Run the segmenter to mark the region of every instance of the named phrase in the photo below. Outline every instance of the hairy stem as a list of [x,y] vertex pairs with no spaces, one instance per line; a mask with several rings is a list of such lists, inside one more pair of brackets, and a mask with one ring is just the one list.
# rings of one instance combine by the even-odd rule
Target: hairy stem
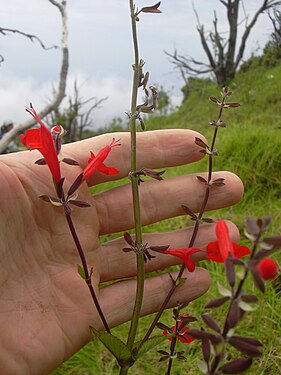
[[67,213],[65,213],[66,218],[72,235],[74,241],[80,257],[85,276],[85,281],[88,287],[94,303],[100,317],[107,332],[110,333],[110,329],[103,313],[92,284],[91,280],[91,276],[89,272],[87,263],[83,249],[80,242],[73,223],[71,216],[71,214]]
[[[213,169],[213,155],[209,155],[208,162],[208,178],[207,182],[208,184],[206,188],[205,194],[198,215],[198,219],[195,224],[193,231],[188,247],[193,247],[197,236],[200,224],[200,220],[202,219],[204,213],[209,199],[210,191],[210,183],[212,179]],[[138,350],[142,347],[144,343],[148,340],[155,327],[160,319],[162,314],[170,300],[177,286],[177,283],[183,275],[185,268],[185,264],[183,264],[180,269],[175,281],[174,281],[172,286],[168,293],[159,310],[153,321],[146,334],[139,345]],[[210,150],[212,152],[214,151],[215,145],[216,140],[218,132],[218,127],[215,127],[212,139]],[[220,108],[217,121],[219,121],[221,118],[223,110],[223,104]],[[221,103],[224,104],[224,96]]]
[[138,46],[136,24],[136,18],[133,0],[129,0],[131,16],[131,22],[135,59],[133,67],[133,84],[131,102],[130,135],[131,133],[131,177],[133,200],[133,206],[135,226],[135,242],[136,246],[139,251],[136,255],[137,261],[137,286],[135,303],[127,343],[129,349],[132,349],[135,340],[143,297],[144,285],[144,257],[141,251],[142,245],[142,234],[140,208],[138,178],[134,173],[137,169],[136,142],[136,119],[135,115],[136,111],[139,76],[141,71],[139,60]]

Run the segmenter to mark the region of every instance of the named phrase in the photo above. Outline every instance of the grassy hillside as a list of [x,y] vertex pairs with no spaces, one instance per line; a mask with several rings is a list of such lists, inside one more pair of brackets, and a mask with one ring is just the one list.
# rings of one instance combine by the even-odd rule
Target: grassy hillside
[[[227,124],[226,129],[220,129],[217,145],[219,155],[215,160],[214,170],[231,170],[240,176],[245,186],[245,196],[242,202],[234,207],[211,213],[211,217],[220,217],[233,220],[243,232],[243,224],[247,216],[260,216],[271,215],[273,219],[271,232],[281,232],[281,184],[280,180],[281,164],[281,65],[271,69],[260,67],[238,74],[235,80],[230,85],[234,92],[231,100],[241,102],[241,108],[227,110],[223,117]],[[280,354],[281,344],[280,298],[272,284],[268,283],[268,291],[255,312],[250,314],[250,318],[243,321],[237,333],[259,337],[265,344],[263,358],[256,360],[248,374],[281,374],[281,358]],[[174,128],[189,128],[202,132],[209,140],[213,129],[207,123],[217,116],[217,107],[208,100],[209,95],[219,96],[219,89],[209,81],[196,81],[191,89],[189,96],[182,106],[172,115],[163,117],[155,117],[147,121],[147,129]],[[72,374],[105,375],[118,374],[116,363],[100,343],[94,342],[87,346],[53,373],[53,375]],[[195,362],[200,343],[195,343],[187,348],[190,355],[187,361],[175,363],[172,374],[201,374]],[[136,365],[131,373],[135,375],[154,374],[165,374],[165,365],[153,362],[156,356],[152,352]],[[216,282],[214,282],[208,295],[193,303],[188,308],[190,314],[200,315],[202,305],[208,300],[217,297]],[[206,170],[206,159],[192,165],[176,168],[167,172],[167,177],[174,175]],[[160,231],[179,227],[188,223],[185,218],[176,218],[144,229],[149,231],[156,230]],[[207,266],[214,279],[223,281],[222,268],[215,263]],[[127,324],[113,330],[121,337],[126,337]],[[140,331],[145,332],[151,318],[147,317],[141,321]],[[170,312],[166,313],[161,321],[170,322]],[[248,283],[249,290],[254,289],[251,279]],[[263,317],[261,324],[259,318]],[[281,258],[277,256],[279,263]]]

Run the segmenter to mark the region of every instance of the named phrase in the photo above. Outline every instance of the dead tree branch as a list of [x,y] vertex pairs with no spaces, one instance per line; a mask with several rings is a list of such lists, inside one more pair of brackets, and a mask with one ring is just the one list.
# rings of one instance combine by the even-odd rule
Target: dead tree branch
[[[58,88],[52,101],[48,104],[39,112],[39,116],[43,118],[47,115],[53,110],[58,107],[65,96],[66,83],[67,79],[68,70],[69,62],[68,39],[68,27],[66,7],[67,2],[64,0],[60,2],[53,0],[48,1],[56,7],[57,7],[61,15],[62,24],[61,47],[62,56],[61,65]],[[23,123],[17,125],[0,140],[0,154],[4,151],[9,143],[20,133],[36,124],[36,120],[30,119]]]
[[[273,0],[263,0],[260,6],[250,20],[248,14],[246,16],[243,0],[218,0],[226,8],[228,24],[228,34],[227,38],[223,37],[223,33],[218,30],[218,18],[214,12],[213,31],[205,32],[204,26],[200,21],[199,16],[193,5],[193,7],[197,21],[197,29],[200,38],[201,44],[207,58],[207,62],[201,62],[189,57],[178,55],[176,49],[173,54],[167,53],[171,58],[173,63],[179,68],[186,81],[186,76],[194,74],[205,74],[211,72],[214,74],[218,85],[224,86],[228,79],[233,79],[244,54],[246,45],[248,38],[260,15],[266,11],[276,6],[281,4],[281,1]],[[244,14],[245,26],[239,45],[237,48],[238,40],[238,28],[240,24],[239,19],[239,6],[241,2]]]

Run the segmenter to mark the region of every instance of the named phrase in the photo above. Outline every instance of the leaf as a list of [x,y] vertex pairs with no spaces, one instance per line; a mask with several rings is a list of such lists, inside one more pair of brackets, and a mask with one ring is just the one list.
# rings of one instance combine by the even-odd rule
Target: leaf
[[73,204],[75,206],[82,208],[90,207],[91,205],[91,204],[85,201],[75,200],[69,200],[69,203]]
[[83,173],[84,172],[80,173],[71,186],[68,191],[68,195],[69,197],[73,195],[74,193],[79,187],[83,181]]
[[195,137],[195,144],[201,147],[209,149],[208,145],[204,142],[201,138]]
[[221,105],[221,101],[214,96],[210,96],[209,98],[212,102],[216,104]]
[[81,276],[84,281],[86,278],[85,272],[82,266],[78,264],[77,265],[77,270],[79,275]]
[[258,300],[257,296],[249,294],[245,294],[243,295],[242,293],[241,298],[244,302],[258,302]]
[[254,236],[255,239],[259,234],[260,230],[260,229],[257,223],[257,220],[253,218],[247,218],[246,223],[246,229],[247,233]]
[[192,210],[185,205],[183,205],[181,206],[184,212],[188,215],[195,219],[197,219],[196,213],[195,215]]
[[230,309],[227,319],[228,327],[230,328],[234,328],[237,324],[239,322],[240,316],[240,309],[238,303],[238,302],[235,298],[232,303]]
[[167,330],[168,332],[172,333],[172,332],[171,328],[164,324],[165,323],[158,322],[157,325],[158,328],[163,330]]
[[218,290],[221,295],[227,297],[225,296],[229,297],[233,296],[232,295],[231,291],[225,288],[221,285],[218,282],[217,284]]
[[132,357],[132,353],[131,352],[125,343],[123,342],[117,337],[107,332],[100,332],[96,331],[93,327],[90,327],[90,330],[93,336],[99,339],[110,352],[111,352],[118,362],[120,366],[124,366],[124,364],[128,365],[132,365],[134,361]]
[[255,284],[258,289],[263,293],[265,293],[265,285],[263,281],[255,267],[251,268],[252,273]]
[[261,350],[257,345],[253,345],[248,342],[242,338],[236,336],[232,336],[229,340],[229,343],[234,347],[241,352],[246,354],[250,356],[251,357],[255,357],[263,355]]
[[69,158],[63,158],[62,161],[63,162],[69,165],[74,165],[78,166],[79,164],[77,161]]
[[252,312],[250,311],[255,311],[257,308],[257,306],[252,306],[245,302],[241,300],[238,303],[238,304],[241,310],[242,309],[243,311]]
[[206,179],[200,176],[196,176],[197,179],[202,183],[206,185],[207,184],[208,184]]
[[197,364],[199,369],[202,373],[207,374],[208,368],[206,363],[201,360],[197,358]]
[[224,108],[228,108],[233,107],[231,108],[238,107],[240,106],[240,103],[236,102],[225,102],[223,105]]
[[235,271],[233,262],[228,258],[227,258],[225,262],[225,270],[227,278],[227,280],[230,286],[233,288],[235,284]]
[[209,339],[213,344],[217,344],[221,341],[221,337],[217,335],[201,330],[195,329],[190,329],[187,334],[192,337],[196,339],[202,340],[203,339]]
[[210,358],[211,352],[211,348],[210,343],[208,339],[202,339],[202,347],[201,345],[203,357],[206,363],[208,363]]
[[214,308],[219,307],[225,303],[226,302],[230,300],[230,297],[229,296],[225,296],[217,299],[215,299],[212,300],[203,307],[207,308]]
[[201,316],[206,325],[210,326],[208,327],[219,333],[221,332],[220,326],[219,325],[210,315],[206,314],[202,314],[202,316]]
[[134,346],[134,347],[132,352],[135,359],[138,359],[150,350],[158,345],[167,339],[167,337],[163,335],[159,335],[150,338],[143,344],[139,350],[140,351],[137,351],[139,344],[140,346],[141,341],[135,343]]
[[127,232],[124,233],[124,238],[127,243],[132,247],[136,246],[135,245],[135,241],[134,243],[132,236]]
[[65,179],[64,177],[60,179],[57,183],[56,187],[58,198],[60,198],[60,200],[63,196],[63,184]]
[[244,371],[250,367],[252,363],[252,359],[250,358],[239,358],[225,364],[221,367],[219,369],[222,373],[227,374],[239,374]]
[[162,12],[158,9],[161,3],[161,1],[159,1],[159,2],[152,6],[144,7],[137,13],[143,12],[144,13],[160,13]]

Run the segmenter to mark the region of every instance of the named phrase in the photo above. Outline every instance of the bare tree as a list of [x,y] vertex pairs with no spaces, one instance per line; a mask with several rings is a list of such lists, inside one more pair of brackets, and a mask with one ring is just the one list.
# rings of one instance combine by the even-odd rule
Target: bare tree
[[269,11],[268,13],[270,18],[272,22],[273,28],[274,30],[271,35],[271,42],[276,46],[281,46],[281,12],[279,9],[275,8],[274,10],[273,8],[273,13],[272,15]]
[[[82,139],[83,133],[84,130],[92,125],[92,120],[91,115],[93,110],[99,108],[101,103],[107,99],[107,97],[98,100],[95,96],[84,100],[80,95],[79,91],[82,86],[78,87],[77,80],[75,80],[74,85],[74,91],[73,96],[68,96],[68,107],[61,111],[59,107],[53,110],[49,115],[47,119],[47,123],[52,127],[58,124],[62,126],[66,132],[63,138],[65,143],[77,141]],[[83,109],[88,105],[90,105],[87,110]]]
[[271,0],[263,0],[250,20],[247,14],[244,19],[245,27],[239,45],[238,44],[238,29],[240,25],[239,16],[239,7],[241,3],[244,9],[243,0],[218,0],[226,8],[228,24],[228,37],[224,38],[222,33],[218,29],[218,19],[214,11],[213,30],[205,33],[204,25],[199,21],[199,16],[194,8],[197,20],[197,28],[200,38],[201,44],[207,58],[207,63],[197,60],[192,57],[188,57],[178,54],[176,49],[173,54],[165,52],[172,58],[172,62],[179,68],[182,75],[185,80],[187,75],[213,73],[219,86],[224,86],[227,80],[233,78],[243,57],[247,41],[251,31],[256,23],[260,15],[273,7],[281,4],[281,1]]
[[[66,6],[67,2],[63,0],[61,2],[54,0],[49,0],[49,2],[55,6],[59,11],[61,15],[62,24],[61,47],[62,56],[59,81],[58,87],[53,99],[39,112],[39,115],[42,119],[52,111],[58,107],[65,96],[66,83],[68,71],[69,62],[68,39],[68,28]],[[35,125],[36,121],[32,118],[25,122],[20,124],[15,125],[12,130],[5,134],[0,141],[0,153],[4,151],[11,140],[15,137],[21,132]]]
[[[45,50],[48,50],[53,48],[57,48],[59,47],[55,45],[48,47],[44,44],[42,40],[37,36],[32,34],[26,33],[17,29],[7,28],[0,27],[0,34],[4,35],[4,36],[12,34],[18,34],[23,36],[27,38],[32,42],[37,41],[41,47]],[[0,54],[0,64],[5,60],[2,54]]]

